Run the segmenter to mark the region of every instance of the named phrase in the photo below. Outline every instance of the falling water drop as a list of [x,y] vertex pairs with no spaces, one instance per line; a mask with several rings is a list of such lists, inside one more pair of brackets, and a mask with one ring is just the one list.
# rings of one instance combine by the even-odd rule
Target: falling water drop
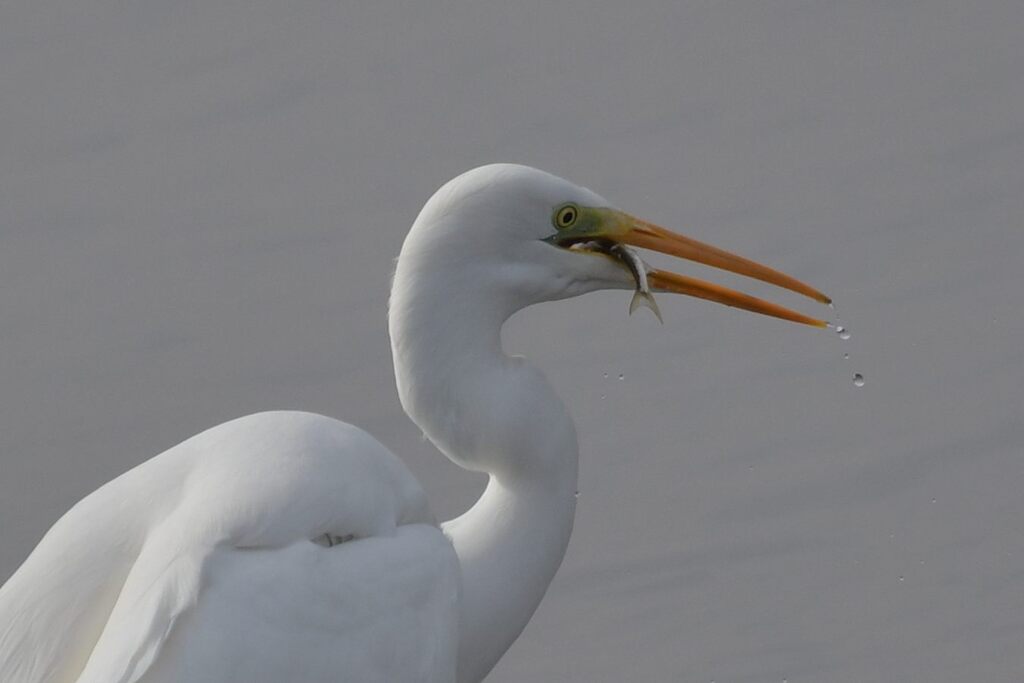
[[620,381],[624,380],[624,374],[620,373],[617,379]]
[[608,379],[609,375],[610,374],[606,372],[602,374],[604,379]]
[[853,377],[853,382],[856,387],[863,387],[865,383],[865,379],[861,373],[856,373]]
[[851,335],[848,329],[840,325],[836,327],[836,332],[841,340],[846,340],[850,339]]
[[844,353],[843,356],[844,360],[849,360],[849,353]]

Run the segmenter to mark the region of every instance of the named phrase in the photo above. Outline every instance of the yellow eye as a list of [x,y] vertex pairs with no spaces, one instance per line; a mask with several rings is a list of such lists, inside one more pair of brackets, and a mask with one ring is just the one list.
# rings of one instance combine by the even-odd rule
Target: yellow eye
[[579,207],[571,203],[562,206],[555,211],[553,218],[553,223],[557,229],[562,230],[572,227],[576,223],[579,218],[580,212]]

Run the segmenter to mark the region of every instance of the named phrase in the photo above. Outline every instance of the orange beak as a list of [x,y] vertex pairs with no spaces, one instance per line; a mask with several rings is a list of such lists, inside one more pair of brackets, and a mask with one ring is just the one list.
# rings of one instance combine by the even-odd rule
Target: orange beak
[[[822,303],[831,304],[830,298],[801,281],[768,267],[626,214],[620,214],[620,229],[607,236],[617,242],[686,259],[763,281],[804,295]],[[648,273],[649,283],[654,290],[683,294],[754,312],[816,327],[827,327],[828,323],[726,287],[668,271],[653,269]]]

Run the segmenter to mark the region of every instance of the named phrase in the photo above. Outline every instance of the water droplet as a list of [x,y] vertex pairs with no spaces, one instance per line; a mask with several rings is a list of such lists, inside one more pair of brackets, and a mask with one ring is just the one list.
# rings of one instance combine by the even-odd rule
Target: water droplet
[[574,493],[574,498],[578,498],[580,494],[578,490],[577,489]]
[[606,379],[609,377],[609,373],[605,372],[604,374],[603,372],[603,378]]
[[849,360],[849,353],[844,353],[843,355],[843,359],[845,360]]
[[840,325],[836,327],[836,332],[841,339],[846,340],[850,339],[851,335],[848,329]]
[[624,374],[620,373],[617,379],[620,381],[624,380]]
[[859,387],[863,387],[865,383],[865,380],[862,374],[856,373],[853,377],[853,382],[855,386]]
[[931,503],[936,503],[937,499],[936,498],[932,498],[931,501]]
[[898,579],[900,582],[904,582],[905,581],[905,577],[903,576],[899,576]]
[[606,395],[605,394],[601,394],[600,397],[601,400],[605,400],[606,399]]

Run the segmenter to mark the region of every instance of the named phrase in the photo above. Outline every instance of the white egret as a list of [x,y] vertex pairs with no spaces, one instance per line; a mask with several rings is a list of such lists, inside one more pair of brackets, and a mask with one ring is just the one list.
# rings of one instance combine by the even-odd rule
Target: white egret
[[824,326],[823,322],[710,283],[647,267],[628,246],[648,248],[761,279],[826,302],[827,297],[788,276],[611,209],[599,195],[536,169],[504,164],[476,168],[447,183],[425,204],[402,247],[391,292],[389,323],[398,392],[404,409],[436,446],[459,466],[491,475],[486,490],[466,514],[438,526],[422,490],[400,460],[364,431],[327,417],[299,412],[265,412],[218,425],[137,466],[83,499],[57,522],[0,592],[0,680],[9,683],[207,683],[466,682],[482,680],[526,625],[563,558],[574,520],[578,448],[569,413],[539,371],[521,358],[504,355],[499,334],[505,320],[524,306],[610,288],[683,293],[806,324]]

